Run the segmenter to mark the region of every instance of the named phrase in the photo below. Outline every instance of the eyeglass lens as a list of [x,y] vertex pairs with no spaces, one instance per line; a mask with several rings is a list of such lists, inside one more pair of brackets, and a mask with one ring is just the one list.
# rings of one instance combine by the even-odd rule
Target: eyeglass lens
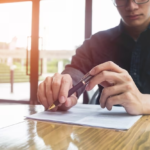
[[[128,0],[114,0],[115,5],[118,6],[125,6],[127,4]],[[150,0],[134,0],[135,3],[140,4],[148,2]]]

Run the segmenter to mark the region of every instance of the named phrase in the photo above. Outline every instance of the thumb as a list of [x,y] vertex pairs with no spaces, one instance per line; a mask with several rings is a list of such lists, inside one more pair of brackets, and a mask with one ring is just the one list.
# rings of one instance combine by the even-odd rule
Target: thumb
[[77,101],[77,98],[75,94],[71,95],[71,96],[67,98],[65,105],[67,107],[71,107],[75,105],[76,105]]
[[78,99],[77,98],[75,94],[71,95],[71,96],[67,98],[66,102],[62,104],[59,108],[61,110],[67,110],[74,106],[75,105],[76,105]]

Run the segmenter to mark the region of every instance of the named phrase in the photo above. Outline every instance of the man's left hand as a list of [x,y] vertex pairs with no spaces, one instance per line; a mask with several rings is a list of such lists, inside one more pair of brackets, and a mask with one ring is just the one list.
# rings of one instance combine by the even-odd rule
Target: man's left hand
[[111,110],[113,105],[114,105],[118,104],[123,106],[129,114],[136,115],[143,114],[143,104],[144,94],[141,93],[136,86],[132,78],[128,73],[127,71],[121,68],[113,62],[109,61],[109,62],[104,63],[97,66],[93,68],[90,72],[91,75],[95,75],[94,76],[90,81],[87,87],[86,88],[88,91],[92,89],[93,89],[94,86],[98,84],[102,85],[104,88],[101,94],[100,103],[101,107],[104,108],[106,107],[109,110]]

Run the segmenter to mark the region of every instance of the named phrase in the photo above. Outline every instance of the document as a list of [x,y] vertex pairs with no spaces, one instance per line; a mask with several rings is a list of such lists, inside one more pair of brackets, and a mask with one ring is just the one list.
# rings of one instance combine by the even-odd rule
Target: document
[[43,121],[57,122],[62,123],[79,125],[86,126],[96,127],[103,128],[107,128],[123,130],[127,130],[132,126],[140,119],[141,115],[136,116],[130,115],[128,114],[124,108],[125,107],[121,107],[113,106],[112,110],[110,111],[105,108],[106,109],[103,109],[98,105],[80,104],[78,104],[76,105],[67,111],[59,111],[53,112],[49,110],[28,116],[26,116],[26,118]]

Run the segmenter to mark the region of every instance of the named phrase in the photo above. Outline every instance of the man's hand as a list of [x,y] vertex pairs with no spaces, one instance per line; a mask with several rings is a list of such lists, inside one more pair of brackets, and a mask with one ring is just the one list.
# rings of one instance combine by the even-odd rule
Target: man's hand
[[111,110],[113,105],[119,104],[123,106],[129,114],[136,115],[140,114],[144,114],[143,106],[144,96],[145,98],[144,94],[140,93],[140,92],[136,86],[130,75],[129,75],[127,71],[121,68],[112,62],[107,62],[102,64],[101,64],[93,68],[90,72],[91,75],[95,75],[95,77],[91,80],[86,88],[86,90],[91,90],[95,85],[99,84],[103,86],[104,88],[101,95],[100,102],[101,107],[104,108],[106,107],[109,110]]
[[59,108],[61,110],[67,110],[73,106],[77,103],[77,99],[76,94],[74,94],[68,98],[68,92],[71,87],[72,89],[72,78],[67,74],[61,74],[57,73],[52,77],[48,77],[39,85],[37,95],[39,102],[44,106],[46,110],[58,99],[61,104],[53,109],[55,111]]

